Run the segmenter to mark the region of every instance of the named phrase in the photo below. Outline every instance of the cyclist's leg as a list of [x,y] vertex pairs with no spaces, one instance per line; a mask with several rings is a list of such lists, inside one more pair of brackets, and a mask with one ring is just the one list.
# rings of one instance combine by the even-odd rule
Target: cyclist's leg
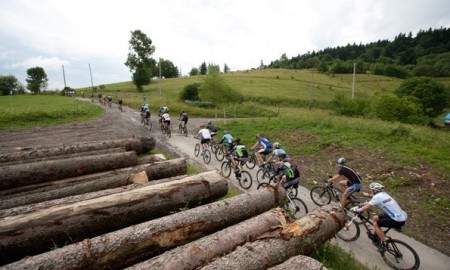
[[386,213],[383,213],[377,216],[373,216],[373,223],[374,229],[377,234],[384,245],[386,245],[386,237],[381,227],[388,228],[396,228],[400,229],[405,223],[404,221],[400,222],[396,221],[389,217]]

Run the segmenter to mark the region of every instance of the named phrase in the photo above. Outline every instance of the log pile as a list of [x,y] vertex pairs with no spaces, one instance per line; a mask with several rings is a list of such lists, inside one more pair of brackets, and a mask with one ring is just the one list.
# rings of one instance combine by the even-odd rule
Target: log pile
[[184,159],[163,160],[155,155],[140,160],[137,155],[155,148],[155,142],[152,138],[142,139],[131,138],[97,143],[79,143],[75,145],[41,146],[0,155],[0,269],[125,269],[263,269],[302,269],[297,265],[309,266],[303,269],[324,269],[321,264],[305,256],[330,238],[343,226],[345,218],[342,212],[329,206],[315,211],[292,223],[278,206],[283,205],[287,195],[282,187],[275,187],[249,192],[224,200],[217,200],[228,193],[228,182],[217,170],[186,176],[186,163]]

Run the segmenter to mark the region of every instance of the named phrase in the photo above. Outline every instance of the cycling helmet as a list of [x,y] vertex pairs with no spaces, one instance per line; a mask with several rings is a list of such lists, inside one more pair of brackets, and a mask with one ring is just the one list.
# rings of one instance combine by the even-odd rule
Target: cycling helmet
[[280,143],[276,142],[273,144],[273,147],[277,149],[281,148],[281,147]]
[[241,141],[240,138],[237,138],[233,141],[237,144],[240,144]]
[[224,129],[223,134],[229,134],[229,131],[225,130]]
[[375,183],[371,183],[369,186],[369,189],[375,191],[380,192],[378,191],[382,191],[384,190],[384,186],[376,182],[373,182]]
[[338,158],[336,161],[337,165],[338,164],[344,165],[346,162],[345,158],[341,157],[342,158]]
[[262,136],[260,134],[256,134],[256,138],[260,138]]
[[181,113],[184,113],[186,111],[182,110],[181,109]]
[[280,156],[279,154],[279,159],[284,159],[288,156],[285,154],[281,154]]
[[211,124],[212,123],[211,120],[207,120],[209,121],[206,123]]

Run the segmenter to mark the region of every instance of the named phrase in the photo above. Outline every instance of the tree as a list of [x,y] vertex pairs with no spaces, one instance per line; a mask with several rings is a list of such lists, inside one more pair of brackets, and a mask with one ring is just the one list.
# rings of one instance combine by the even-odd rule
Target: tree
[[0,75],[0,94],[3,95],[8,95],[16,93],[20,93],[24,90],[22,85],[15,76],[11,75]]
[[155,50],[155,46],[152,45],[152,40],[148,38],[146,34],[139,30],[131,31],[131,38],[129,42],[129,51],[128,55],[127,60],[124,64],[129,68],[132,74],[132,79],[139,92],[143,90],[143,86],[149,84],[154,73],[158,75],[156,61],[151,57]]
[[450,99],[450,94],[443,84],[435,81],[430,78],[422,77],[416,77],[407,80],[402,83],[399,88],[395,90],[395,94],[400,97],[410,97],[414,98],[417,103],[421,105],[424,116],[434,117],[438,115],[448,106]]
[[206,75],[207,71],[208,71],[207,66],[205,62],[203,62],[200,67],[199,69],[199,73],[202,75]]
[[199,74],[199,69],[195,67],[193,67],[189,73],[190,76],[195,76]]
[[162,59],[160,60],[161,70],[161,76],[165,78],[177,78],[179,75],[178,69],[171,61]]
[[223,68],[223,72],[226,73],[227,73],[231,70],[230,69],[226,63],[225,63]]
[[27,89],[36,94],[39,94],[41,91],[46,89],[48,80],[47,75],[42,67],[34,67],[27,70],[27,74],[28,76],[26,80],[27,82]]
[[219,71],[214,66],[210,66],[208,70],[208,74],[205,76],[204,81],[199,90],[199,96],[202,101],[206,101],[211,102],[215,104],[221,104],[229,102],[240,102],[243,98],[242,94],[234,89],[229,85],[225,81],[220,75]]

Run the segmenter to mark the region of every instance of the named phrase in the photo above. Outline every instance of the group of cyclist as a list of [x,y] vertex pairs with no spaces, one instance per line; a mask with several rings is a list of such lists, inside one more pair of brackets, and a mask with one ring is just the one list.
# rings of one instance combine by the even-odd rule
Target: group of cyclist
[[[376,206],[383,210],[382,214],[373,216],[374,230],[381,240],[381,244],[379,248],[382,250],[386,248],[386,237],[381,227],[392,228],[401,228],[405,223],[408,215],[401,209],[396,200],[384,191],[384,186],[379,183],[375,182],[368,185],[373,196],[371,200],[362,207],[353,207],[351,211],[358,213],[368,210]],[[298,165],[287,153],[281,146],[279,142],[271,144],[270,140],[260,134],[256,134],[256,143],[250,149],[256,153],[259,165],[264,167],[267,163],[274,162],[276,171],[275,176],[277,180],[284,188],[288,188],[294,185],[298,185],[300,180],[300,173]],[[361,191],[362,185],[362,180],[358,173],[353,169],[346,165],[346,159],[342,157],[335,160],[339,168],[338,172],[328,180],[329,185],[339,180],[339,186],[344,191],[341,198],[341,205],[343,209],[348,198],[352,193]],[[249,158],[249,152],[241,142],[240,138],[234,139],[230,132],[225,130],[221,139],[218,143],[223,145],[224,153],[230,157],[236,178],[240,178],[239,162],[245,163]],[[215,140],[217,133],[217,128],[212,125],[211,121],[209,121],[207,126],[202,124],[196,138],[201,138],[202,149],[204,149],[203,145],[209,143],[210,140]]]
[[[158,117],[159,117],[158,121],[160,125],[162,125],[165,130],[170,129],[171,121],[171,117],[169,113],[169,109],[168,106],[164,105],[159,108],[158,113]],[[150,121],[151,114],[150,109],[150,105],[147,103],[143,103],[141,106],[140,111],[142,118],[143,121],[148,122]],[[182,126],[182,127],[186,127],[189,118],[187,113],[183,110],[182,110],[179,115],[179,120]]]

